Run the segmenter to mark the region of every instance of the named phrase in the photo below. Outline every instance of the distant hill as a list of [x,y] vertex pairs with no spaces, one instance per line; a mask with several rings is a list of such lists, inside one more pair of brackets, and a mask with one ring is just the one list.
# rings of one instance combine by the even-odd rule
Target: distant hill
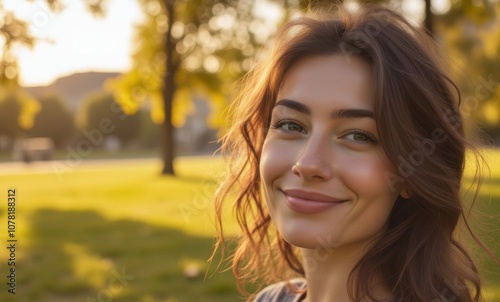
[[67,104],[70,109],[74,111],[76,110],[81,102],[89,93],[102,90],[104,82],[108,79],[117,77],[122,74],[115,72],[85,72],[83,73],[77,73],[67,76],[59,78],[47,86],[41,86],[25,87],[26,91],[33,95],[35,97],[46,94],[55,94],[61,97]]

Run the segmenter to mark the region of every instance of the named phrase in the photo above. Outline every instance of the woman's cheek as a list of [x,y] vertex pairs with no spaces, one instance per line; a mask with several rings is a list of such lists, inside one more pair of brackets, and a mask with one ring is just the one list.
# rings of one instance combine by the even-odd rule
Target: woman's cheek
[[341,160],[337,161],[338,165],[336,170],[341,174],[346,185],[355,191],[373,191],[371,192],[380,191],[385,192],[390,189],[390,187],[386,180],[385,175],[392,170],[390,170],[390,166],[386,163],[375,153],[368,154],[361,154],[357,156],[343,156]]
[[290,142],[275,140],[277,139],[270,138],[264,142],[260,165],[260,171],[263,178],[267,185],[270,185],[270,182],[282,175],[289,169],[293,166],[293,158],[296,153],[295,147]]

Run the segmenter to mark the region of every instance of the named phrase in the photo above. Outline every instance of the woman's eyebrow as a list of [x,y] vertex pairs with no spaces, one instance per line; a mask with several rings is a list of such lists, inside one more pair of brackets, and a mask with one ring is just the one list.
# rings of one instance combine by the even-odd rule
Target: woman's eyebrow
[[[368,110],[362,109],[334,109],[331,113],[331,119],[348,118],[363,118],[365,117],[374,118],[373,112]],[[293,100],[287,99],[282,99],[275,103],[274,107],[280,106],[284,106],[302,113],[309,115],[311,115],[311,111],[307,106],[302,103]]]

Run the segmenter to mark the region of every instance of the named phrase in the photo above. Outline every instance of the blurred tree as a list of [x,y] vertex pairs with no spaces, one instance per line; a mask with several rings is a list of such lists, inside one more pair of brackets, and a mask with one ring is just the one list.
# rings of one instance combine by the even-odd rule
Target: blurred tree
[[29,25],[27,22],[17,19],[15,15],[11,12],[4,12],[0,3],[0,13],[2,14],[0,24],[3,24],[0,28],[1,37],[3,37],[4,41],[1,58],[0,59],[0,85],[9,87],[18,86],[18,65],[14,50],[18,44],[27,47],[32,48],[34,44],[34,39],[29,32]]
[[427,29],[428,33],[432,36],[434,33],[434,17],[431,7],[432,9],[432,5],[431,0],[424,0],[425,4],[425,6],[424,13],[425,11],[423,26]]
[[27,135],[31,137],[48,137],[52,139],[57,148],[61,148],[74,131],[74,120],[72,114],[61,99],[56,96],[47,96],[39,97],[40,110],[34,119],[33,127],[32,127],[26,131]]
[[117,80],[109,82],[109,87],[113,90],[117,100],[128,114],[137,111],[141,103],[149,99],[153,102],[152,119],[161,125],[162,158],[164,162],[162,173],[174,175],[173,161],[175,149],[174,140],[174,126],[180,126],[184,121],[184,116],[192,109],[190,101],[193,94],[201,94],[209,97],[213,115],[209,122],[211,126],[222,126],[225,117],[221,113],[227,105],[226,98],[231,84],[251,67],[251,57],[256,55],[256,51],[267,38],[274,33],[275,27],[269,25],[264,18],[256,17],[254,9],[257,1],[245,0],[139,0],[146,17],[145,22],[137,27],[135,42],[137,48],[133,55],[133,67],[129,72]]
[[[452,9],[448,15],[457,17],[464,16],[470,17],[478,21],[484,21],[485,19],[493,16],[492,12],[487,9],[491,9],[491,1],[487,0],[447,0],[451,2]],[[423,1],[424,9],[423,27],[427,29],[428,33],[432,36],[435,31],[435,16],[432,7],[433,0],[420,0]],[[331,4],[331,0],[282,0],[286,3],[295,3],[299,1],[301,9],[303,9],[320,5]],[[391,4],[391,1],[387,0],[358,0],[359,3],[374,3]],[[333,3],[339,3],[346,2],[346,0],[337,0]]]
[[[5,9],[2,0],[0,0],[0,44],[1,48],[0,61],[0,90],[3,94],[0,98],[3,99],[2,105],[0,122],[3,134],[11,140],[22,132],[18,129],[29,129],[33,124],[33,119],[35,114],[39,108],[39,104],[31,97],[19,89],[19,78],[18,59],[16,55],[19,47],[25,47],[32,48],[38,40],[31,31],[29,22],[19,18],[12,12]],[[97,16],[102,16],[104,12],[103,8],[106,0],[85,0],[88,8],[90,12]],[[64,8],[61,0],[44,0],[53,12],[57,12]],[[18,121],[18,125],[11,124]]]
[[21,130],[18,120],[21,112],[21,104],[14,95],[11,94],[0,100],[0,135],[3,135],[11,139],[17,136],[17,135]]
[[[333,0],[335,1],[330,0],[284,0],[289,5],[297,2],[298,1],[299,5],[302,10],[306,10],[310,8],[319,7],[326,5],[339,4],[346,2],[350,0]],[[387,0],[358,0],[354,2],[369,4],[386,4],[391,1]]]
[[[38,39],[32,33],[30,29],[30,22],[20,19],[12,12],[5,9],[2,0],[0,0],[0,43],[3,43],[2,50],[2,54],[0,58],[0,86],[5,87],[18,87],[19,73],[16,52],[17,46],[32,48]],[[97,16],[102,16],[104,13],[104,7],[106,0],[85,0],[87,6],[90,12]],[[64,8],[63,0],[45,0],[50,9],[55,12],[59,11]],[[31,2],[34,0],[25,0]]]
[[462,103],[463,113],[466,121],[471,118],[480,122],[484,127],[484,131],[500,143],[500,27],[500,1],[491,1],[456,0],[451,2],[450,10],[444,14],[436,16],[436,30],[438,37],[446,51],[447,56],[450,61],[449,65],[462,93]]
[[7,149],[11,149],[13,140],[21,134],[23,129],[29,129],[33,124],[33,116],[38,112],[39,108],[38,102],[25,93],[18,89],[5,89],[0,91],[0,134],[5,140]]
[[160,136],[159,131],[160,130],[157,124],[154,123],[151,118],[151,114],[150,109],[146,110],[146,109],[141,108],[138,112],[141,118],[141,124],[140,131],[137,138],[141,148],[148,149],[156,149],[160,147],[160,144],[158,140],[159,136]]
[[141,118],[139,114],[135,114],[125,113],[121,106],[115,100],[112,94],[100,92],[88,96],[83,102],[78,113],[78,126],[84,135],[88,137],[100,137],[95,139],[97,145],[103,142],[104,137],[113,135],[117,137],[122,144],[126,144],[137,136],[140,130],[141,124]]
[[[433,35],[434,31],[434,15],[431,8],[432,6],[432,0],[422,0],[424,4],[424,16],[423,25],[427,30],[430,35]],[[329,0],[299,0],[301,8],[304,9],[320,5],[335,3],[342,3],[347,1],[345,0],[337,0],[333,1]],[[363,3],[390,4],[391,1],[387,0],[359,0],[356,2]],[[298,0],[283,0],[289,2],[294,2]]]

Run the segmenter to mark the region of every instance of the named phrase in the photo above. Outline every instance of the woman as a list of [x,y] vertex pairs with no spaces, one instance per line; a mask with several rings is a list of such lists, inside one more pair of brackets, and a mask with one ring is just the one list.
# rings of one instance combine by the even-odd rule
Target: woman
[[223,139],[223,154],[231,156],[229,174],[216,193],[216,205],[220,238],[217,247],[225,245],[221,220],[223,200],[235,200],[235,212],[243,233],[233,259],[233,270],[241,289],[258,281],[268,284],[281,280],[258,293],[254,301],[426,301],[479,301],[481,297],[481,281],[473,259],[456,235],[457,224],[461,219],[480,245],[493,255],[470,230],[464,211],[461,190],[466,148],[477,150],[465,137],[459,107],[460,97],[456,87],[438,63],[431,38],[394,12],[381,7],[339,8],[337,17],[322,16],[304,17],[291,21],[280,30],[269,58],[248,74],[234,109],[234,124]]

